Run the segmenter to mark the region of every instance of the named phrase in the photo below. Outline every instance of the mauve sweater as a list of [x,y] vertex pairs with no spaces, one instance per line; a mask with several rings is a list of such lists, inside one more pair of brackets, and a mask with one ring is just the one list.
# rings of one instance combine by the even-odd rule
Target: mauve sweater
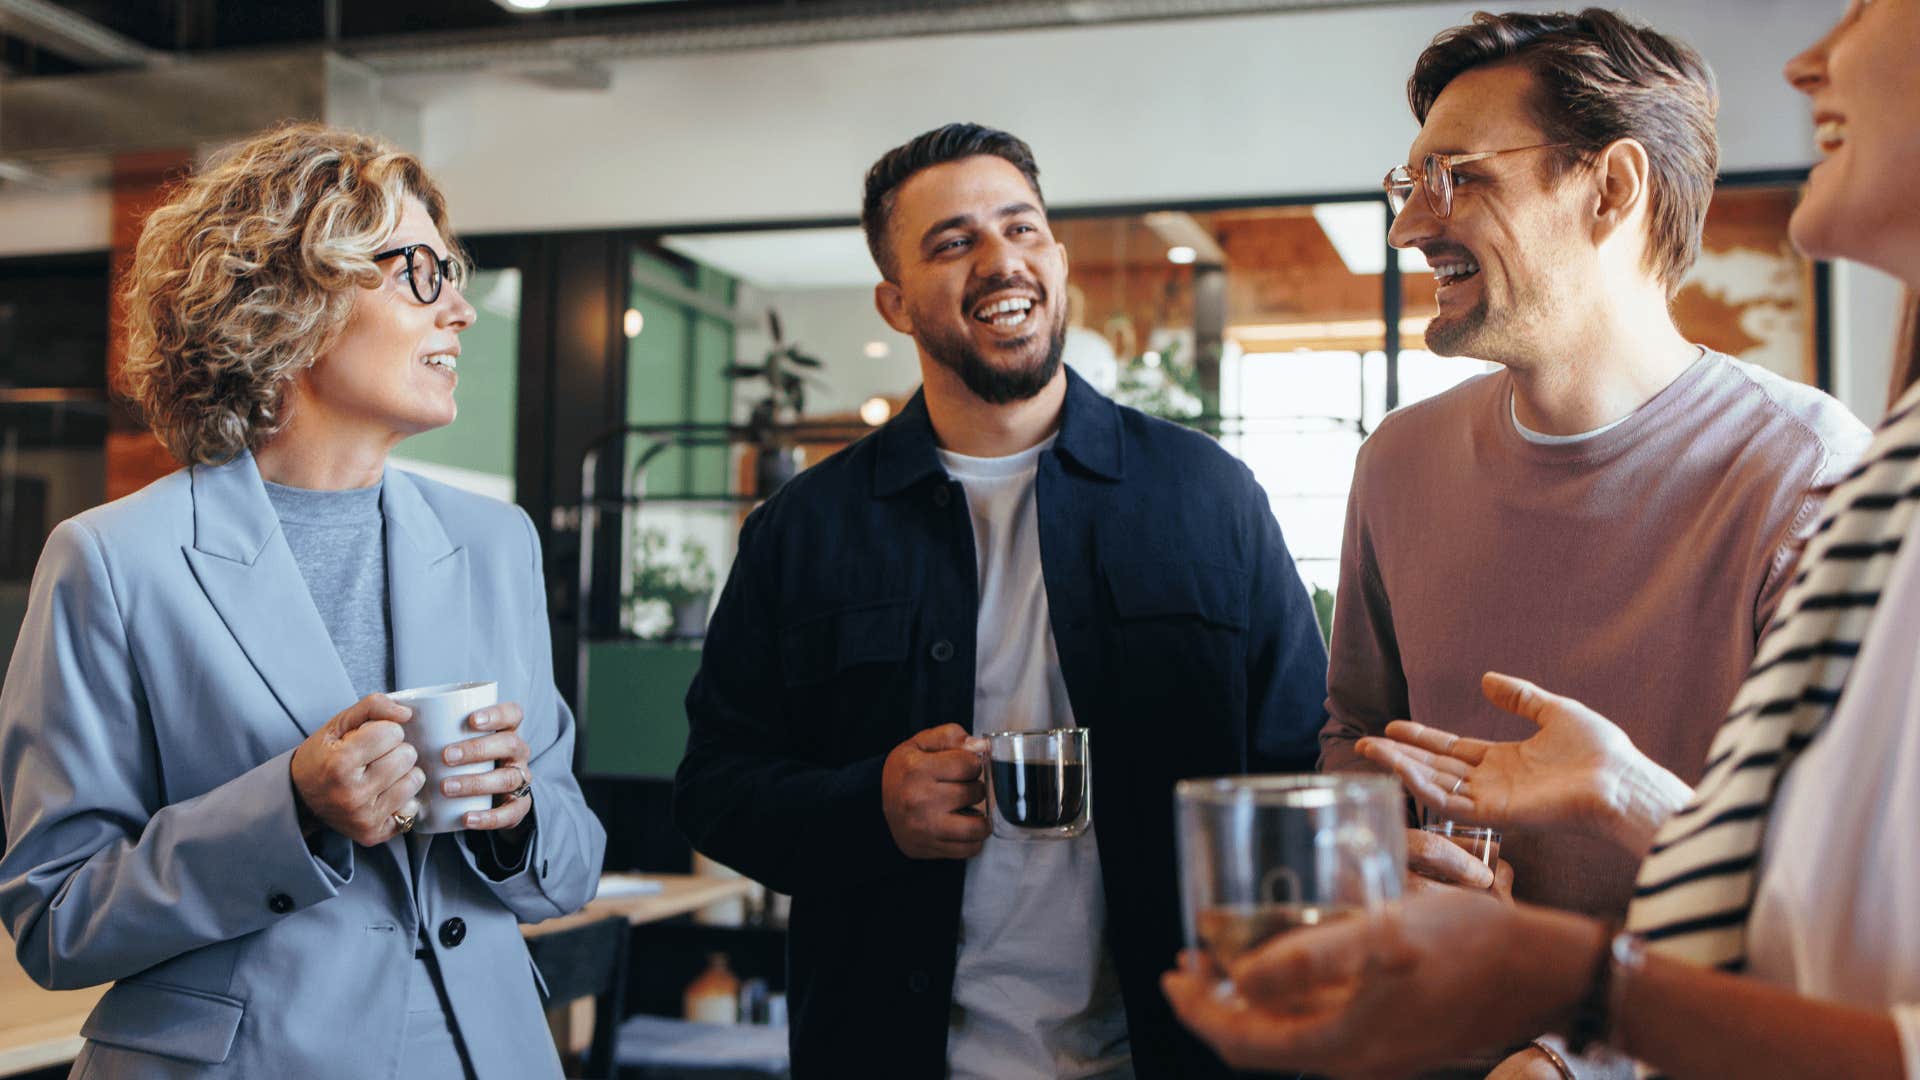
[[[1391,414],[1361,449],[1349,502],[1329,668],[1328,722],[1321,736],[1323,769],[1370,768],[1352,744],[1401,717],[1483,739],[1525,739],[1534,727],[1487,704],[1478,689],[1483,672],[1503,671],[1584,702],[1619,725],[1639,749],[1690,784],[1697,779],[1709,745],[1786,584],[1801,540],[1816,524],[1820,498],[1812,489],[1836,481],[1864,450],[1870,434],[1841,404],[1819,391],[1714,352],[1704,356],[1624,422],[1584,441],[1544,446],[1522,438],[1510,413],[1512,380],[1503,369]],[[1604,917],[1623,915],[1633,886],[1636,858],[1599,839],[1508,830],[1501,853],[1514,867],[1516,898]]]

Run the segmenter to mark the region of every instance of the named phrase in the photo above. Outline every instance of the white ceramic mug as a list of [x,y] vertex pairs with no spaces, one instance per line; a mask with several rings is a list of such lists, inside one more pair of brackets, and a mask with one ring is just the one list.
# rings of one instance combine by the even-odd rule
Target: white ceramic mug
[[467,718],[476,711],[498,703],[498,684],[490,681],[449,684],[404,690],[387,695],[392,700],[413,710],[411,719],[402,725],[406,741],[417,749],[419,765],[426,774],[426,782],[417,797],[422,807],[412,831],[429,835],[463,830],[465,814],[491,809],[494,797],[485,794],[452,798],[442,795],[440,784],[449,777],[484,773],[495,769],[496,762],[484,760],[454,765],[446,764],[442,755],[448,746],[481,734],[467,725]]

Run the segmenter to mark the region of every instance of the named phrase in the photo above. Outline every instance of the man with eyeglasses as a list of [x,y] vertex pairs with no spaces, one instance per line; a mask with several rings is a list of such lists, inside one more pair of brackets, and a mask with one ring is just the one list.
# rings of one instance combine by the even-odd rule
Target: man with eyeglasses
[[[1536,730],[1482,698],[1483,673],[1508,672],[1584,701],[1614,720],[1663,773],[1623,776],[1613,797],[1622,804],[1666,798],[1697,778],[1712,738],[1814,526],[1822,494],[1863,450],[1868,432],[1830,396],[1687,341],[1668,307],[1696,256],[1717,167],[1715,84],[1706,63],[1688,46],[1599,8],[1576,15],[1485,14],[1439,35],[1419,59],[1407,89],[1420,129],[1405,165],[1387,175],[1394,246],[1421,250],[1436,273],[1438,310],[1425,335],[1431,352],[1495,361],[1503,369],[1390,415],[1361,450],[1350,497],[1332,645],[1322,769],[1376,768],[1360,741],[1400,718],[1491,741],[1527,739]],[[1511,891],[1514,897],[1604,917],[1624,914],[1639,856],[1597,835],[1507,833],[1496,873],[1439,835],[1412,830],[1408,854],[1422,881]],[[1502,1076],[1560,1076],[1568,1065],[1536,1046],[1502,1064]]]

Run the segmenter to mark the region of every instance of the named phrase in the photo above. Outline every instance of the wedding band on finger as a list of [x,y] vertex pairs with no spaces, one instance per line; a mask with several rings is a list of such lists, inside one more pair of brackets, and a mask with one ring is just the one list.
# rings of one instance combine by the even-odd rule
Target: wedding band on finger
[[1455,746],[1460,739],[1459,734],[1450,734],[1449,741],[1442,753],[1450,757]]
[[1466,779],[1465,775],[1457,778],[1455,783],[1449,791],[1450,796],[1458,795],[1460,789]]
[[530,772],[523,766],[517,764],[513,767],[520,771],[522,778],[520,785],[508,794],[511,801],[527,797],[530,793],[532,784]]

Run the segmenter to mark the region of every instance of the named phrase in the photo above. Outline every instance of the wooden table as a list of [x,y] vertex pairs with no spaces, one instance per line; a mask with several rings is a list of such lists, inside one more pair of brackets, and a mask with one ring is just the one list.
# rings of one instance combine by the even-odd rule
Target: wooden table
[[615,915],[623,915],[634,925],[659,921],[701,910],[726,901],[745,898],[758,887],[750,879],[668,874],[608,874],[602,885],[610,892],[619,883],[640,880],[659,883],[659,892],[616,895],[593,900],[578,913],[522,927],[524,935],[535,936],[571,928]]
[[0,963],[0,1076],[13,1076],[72,1062],[83,1044],[78,1031],[108,987],[101,986],[69,991],[47,991],[34,984],[19,965],[11,948],[6,948]]
[[[8,1077],[72,1062],[82,1046],[80,1028],[108,987],[55,992],[42,989],[30,981],[9,947],[0,958],[0,1077]],[[659,892],[613,896],[592,901],[582,912],[522,928],[530,936],[553,932],[620,913],[636,924],[658,921],[697,911],[717,903],[748,896],[756,887],[750,880],[682,875],[645,875],[660,884]],[[608,875],[618,881],[627,875]]]

